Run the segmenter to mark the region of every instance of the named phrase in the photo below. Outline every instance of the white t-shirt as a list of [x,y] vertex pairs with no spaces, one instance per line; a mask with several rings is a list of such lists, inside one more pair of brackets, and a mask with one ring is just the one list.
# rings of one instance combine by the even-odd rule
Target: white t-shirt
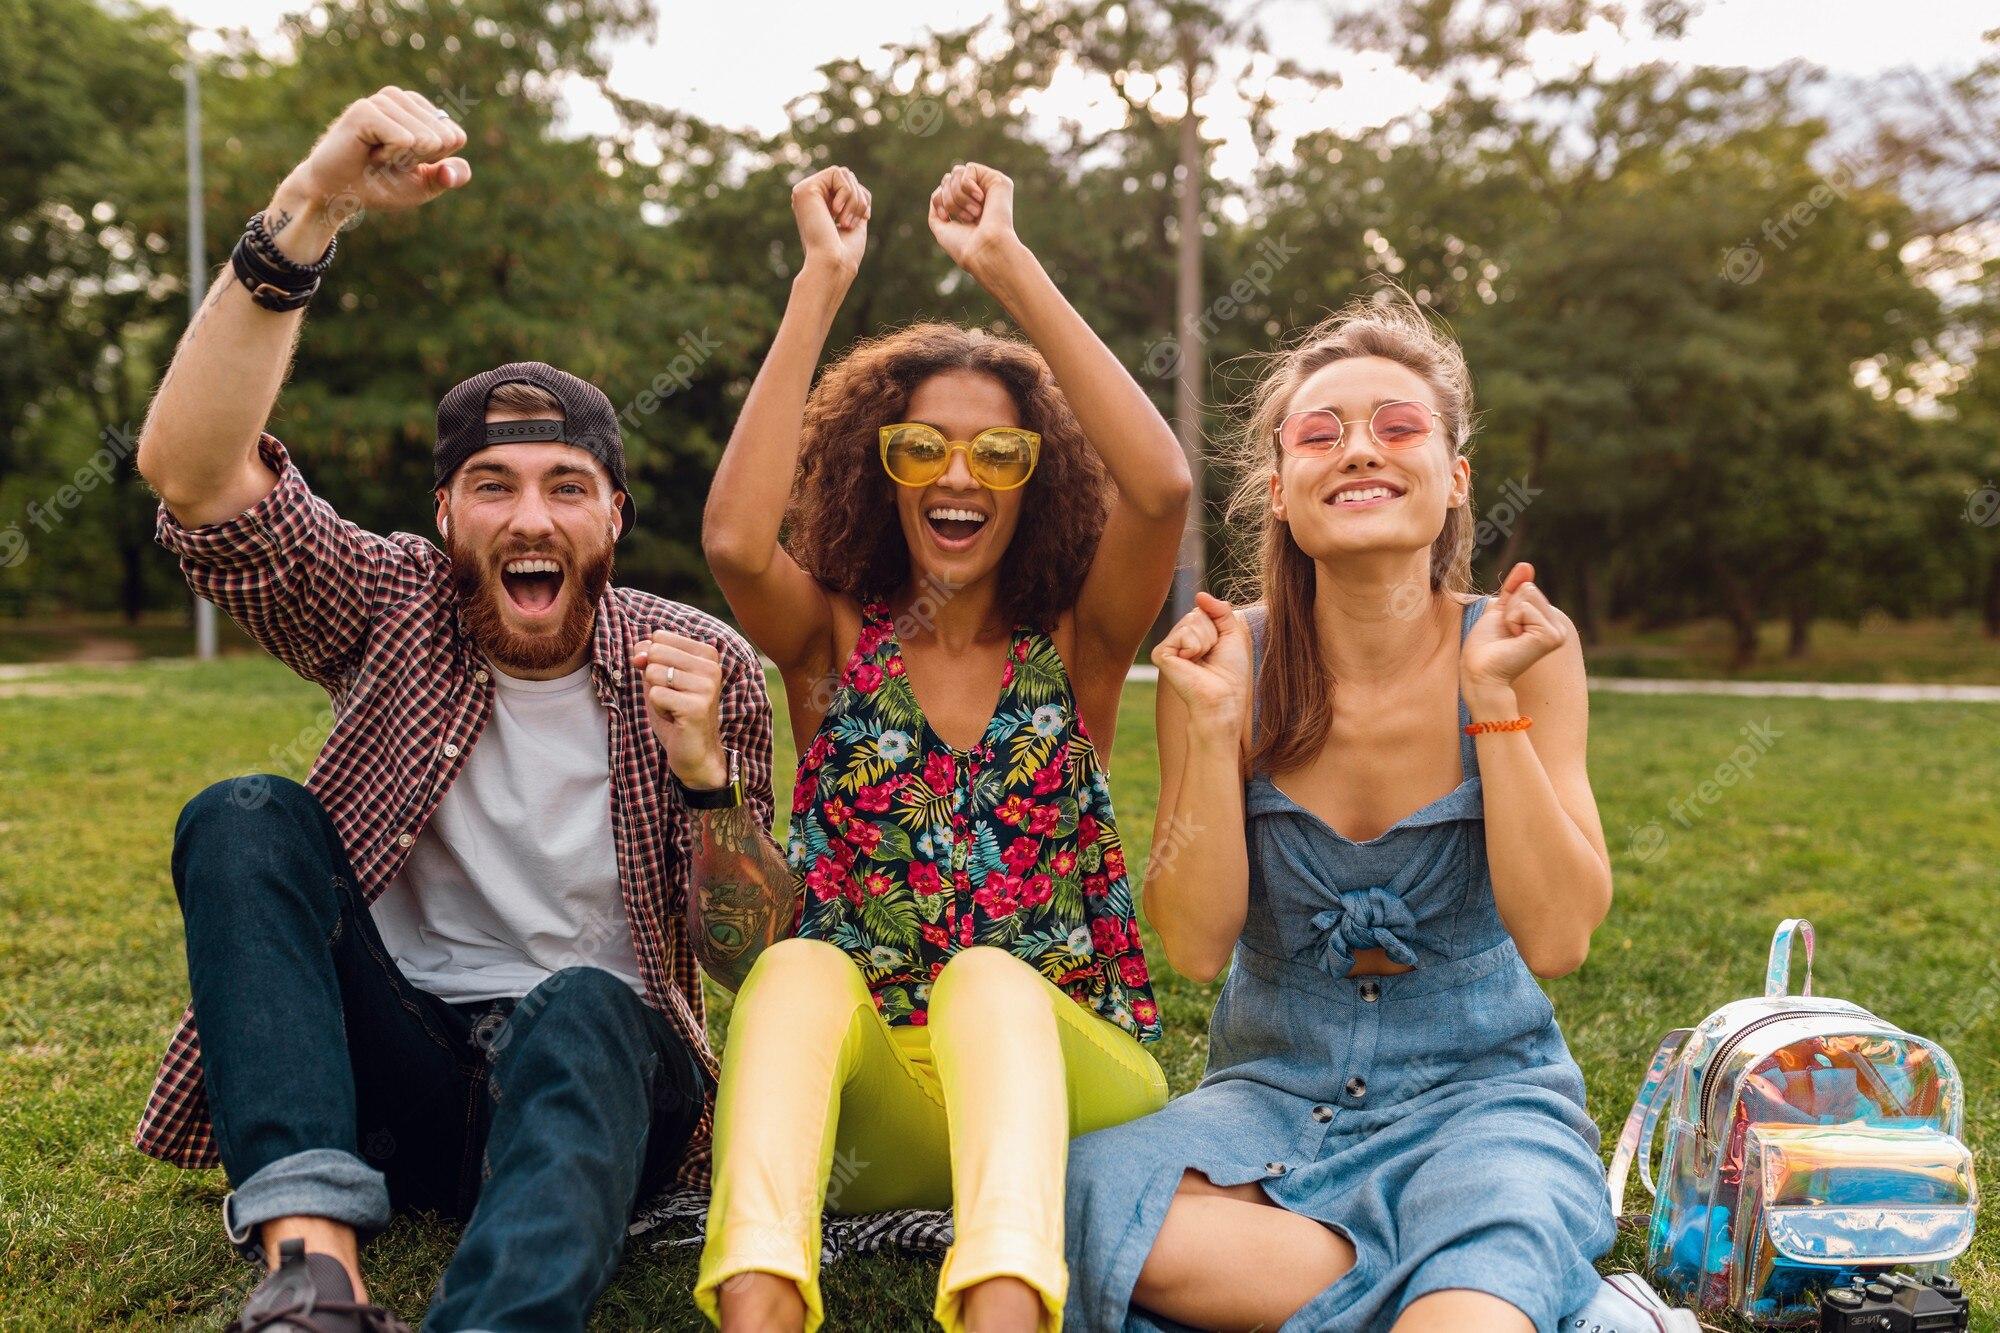
[[398,877],[373,905],[376,922],[392,958],[414,986],[454,1003],[525,995],[554,972],[568,966],[599,966],[645,995],[620,889],[611,820],[607,719],[587,667],[556,680],[517,679],[495,669],[493,711],[463,768],[416,840]]

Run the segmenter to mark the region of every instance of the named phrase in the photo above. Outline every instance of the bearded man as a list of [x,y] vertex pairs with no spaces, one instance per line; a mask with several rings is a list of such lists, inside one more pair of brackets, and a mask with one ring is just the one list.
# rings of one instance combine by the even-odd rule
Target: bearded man
[[635,519],[616,414],[602,391],[552,366],[524,361],[477,374],[447,392],[438,406],[434,497],[443,550],[418,535],[364,532],[315,495],[266,424],[344,214],[416,207],[470,182],[463,130],[419,94],[388,87],[348,107],[253,220],[175,355],[140,439],[139,468],[163,500],[157,530],[196,592],[223,607],[260,645],[330,694],[336,723],[304,786],[265,775],[217,783],[188,803],[176,831],[171,870],[184,921],[192,1001],[137,1132],[140,1150],[184,1166],[223,1165],[233,1189],[222,1210],[230,1240],[273,1270],[252,1292],[239,1327],[312,1330],[403,1328],[364,1293],[358,1243],[405,1206],[465,1219],[465,1232],[427,1314],[428,1329],[579,1329],[615,1267],[635,1201],[665,1182],[705,1186],[716,1063],[705,1036],[700,968],[732,988],[795,916],[793,881],[770,836],[770,711],[759,661],[737,633],[694,609],[611,583],[614,547]]

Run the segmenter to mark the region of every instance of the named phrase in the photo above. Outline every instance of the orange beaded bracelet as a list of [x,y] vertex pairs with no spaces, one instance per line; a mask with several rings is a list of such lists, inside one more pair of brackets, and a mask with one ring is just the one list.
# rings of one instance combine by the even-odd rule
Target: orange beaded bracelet
[[1490,733],[1520,731],[1528,729],[1532,724],[1532,717],[1523,715],[1512,719],[1497,721],[1475,722],[1467,724],[1462,728],[1464,734],[1474,736]]

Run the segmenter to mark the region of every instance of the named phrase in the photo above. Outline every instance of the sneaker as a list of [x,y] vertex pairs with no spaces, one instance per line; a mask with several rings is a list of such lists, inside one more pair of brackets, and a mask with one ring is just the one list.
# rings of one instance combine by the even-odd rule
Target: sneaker
[[237,1319],[227,1326],[226,1333],[411,1333],[407,1325],[380,1306],[357,1302],[346,1268],[331,1255],[305,1252],[303,1240],[291,1239],[280,1243],[280,1264],[253,1290]]
[[1606,1276],[1584,1307],[1562,1319],[1557,1326],[1561,1333],[1700,1333],[1701,1327],[1692,1311],[1673,1308],[1636,1273],[1623,1272]]

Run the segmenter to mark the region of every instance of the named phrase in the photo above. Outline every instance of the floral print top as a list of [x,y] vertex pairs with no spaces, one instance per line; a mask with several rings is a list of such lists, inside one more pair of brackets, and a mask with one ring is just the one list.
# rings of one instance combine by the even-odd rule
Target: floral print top
[[788,860],[805,887],[798,934],[840,946],[860,967],[882,1015],[893,1025],[926,1023],[930,985],[952,955],[975,944],[1006,947],[1080,1002],[1147,1042],[1161,1033],[1106,776],[1075,702],[1064,664],[1047,634],[1022,628],[1014,632],[995,711],[977,745],[957,750],[932,731],[908,682],[899,644],[884,605],[868,604],[859,638],[817,734],[800,759],[788,843]]

